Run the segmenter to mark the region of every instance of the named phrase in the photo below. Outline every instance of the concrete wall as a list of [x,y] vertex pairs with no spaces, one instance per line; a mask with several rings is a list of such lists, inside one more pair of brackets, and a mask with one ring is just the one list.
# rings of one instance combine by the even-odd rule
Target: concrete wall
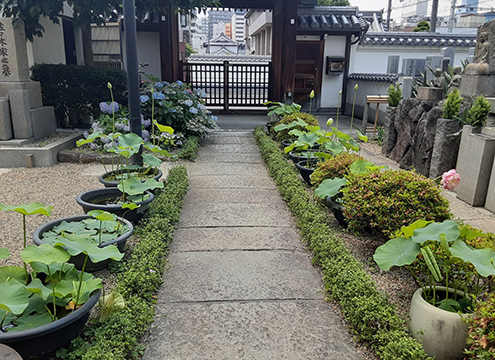
[[43,37],[34,37],[33,42],[27,42],[28,52],[28,58],[29,66],[36,64],[46,63],[51,64],[65,64],[65,52],[63,28],[61,18],[60,20],[60,24],[54,24],[49,18],[43,17],[40,20],[41,25],[46,29]]
[[[351,115],[354,98],[354,92],[355,94],[354,86],[358,83],[358,89],[356,92],[356,99],[354,111],[355,118],[362,119],[367,95],[387,95],[388,93],[387,89],[390,85],[389,83],[379,82],[349,80],[348,83],[347,103],[346,114]],[[379,109],[379,116],[378,123],[383,125],[387,104],[380,104]],[[368,115],[368,122],[374,122],[376,111],[376,104],[371,104]]]
[[328,36],[325,41],[324,58],[322,77],[322,85],[320,106],[324,108],[335,108],[338,106],[339,96],[339,92],[342,88],[343,74],[333,75],[325,73],[326,63],[326,57],[344,57],[345,53],[346,36]]
[[[142,69],[146,74],[150,74],[158,78],[161,78],[160,55],[159,48],[160,50],[159,37],[158,32],[141,32],[143,31],[137,33],[137,43],[138,63],[145,63],[150,65]],[[125,71],[127,68],[127,64],[125,63],[126,55],[126,50],[125,37],[124,33],[121,33],[122,49],[122,57]]]

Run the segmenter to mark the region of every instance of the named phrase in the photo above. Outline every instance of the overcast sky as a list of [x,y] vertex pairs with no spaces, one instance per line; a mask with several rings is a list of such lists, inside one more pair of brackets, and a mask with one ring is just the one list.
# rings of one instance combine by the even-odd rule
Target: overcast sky
[[388,0],[371,0],[373,1],[367,0],[349,0],[351,6],[358,6],[360,10],[377,10],[386,9],[388,5]]

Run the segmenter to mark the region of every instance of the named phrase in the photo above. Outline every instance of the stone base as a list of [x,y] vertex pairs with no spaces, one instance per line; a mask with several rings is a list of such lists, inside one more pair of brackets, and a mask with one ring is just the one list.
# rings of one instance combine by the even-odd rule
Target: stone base
[[433,101],[439,101],[443,99],[443,94],[444,90],[441,88],[427,87],[418,87],[418,92],[416,98],[420,100]]
[[33,108],[42,106],[41,86],[39,82],[29,81],[22,82],[0,82],[0,96],[5,97],[3,96],[8,96],[10,90],[27,90],[29,93],[30,107]]
[[42,106],[44,107],[31,108],[31,118],[34,138],[37,140],[42,139],[51,135],[56,131],[56,122],[55,117],[54,108],[50,106]]
[[13,138],[13,131],[10,113],[10,105],[7,97],[3,97],[5,98],[0,98],[0,140],[8,140]]
[[435,178],[442,175],[445,172],[456,167],[457,155],[459,151],[460,139],[460,134],[454,135],[460,131],[461,127],[460,121],[451,119],[439,118],[437,121],[436,130],[430,166],[429,175],[430,178]]
[[473,128],[472,126],[466,125],[463,130],[456,169],[461,177],[461,181],[457,189],[457,198],[462,200],[473,206],[484,206],[486,201],[495,152],[495,137],[482,133],[477,133],[478,129]]
[[467,99],[476,97],[479,95],[483,95],[486,97],[495,97],[495,75],[463,75],[460,87],[461,96]]

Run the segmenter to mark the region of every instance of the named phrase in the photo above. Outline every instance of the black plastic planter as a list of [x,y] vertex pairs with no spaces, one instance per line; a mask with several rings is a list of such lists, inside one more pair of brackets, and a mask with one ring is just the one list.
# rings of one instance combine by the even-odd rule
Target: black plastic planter
[[[116,175],[119,175],[127,172],[126,171],[125,169],[118,169],[120,170],[116,170],[109,172],[107,172],[103,174],[99,177],[99,181],[106,187],[117,187],[119,180],[107,180],[108,178],[112,178]],[[155,174],[152,178],[153,178],[158,181],[163,175],[163,172],[159,169],[153,169],[153,174]],[[150,178],[152,177],[150,176],[146,176],[146,178]],[[144,178],[143,182],[146,180]]]
[[77,310],[54,322],[26,330],[15,332],[0,333],[0,343],[10,346],[20,354],[24,360],[45,360],[53,357],[58,349],[67,346],[80,332],[88,320],[91,310],[96,304],[100,296],[101,290],[94,292],[87,302]]
[[348,223],[346,218],[344,214],[344,207],[341,205],[335,202],[329,197],[327,196],[325,199],[325,203],[332,211],[335,217],[339,224],[345,228],[349,227],[348,226]]
[[92,210],[103,210],[115,214],[132,222],[135,223],[141,219],[149,205],[154,200],[154,195],[150,192],[145,192],[150,196],[146,199],[136,203],[139,207],[132,210],[122,208],[122,205],[116,204],[104,204],[105,200],[112,199],[117,199],[122,196],[122,192],[117,188],[105,188],[103,189],[99,189],[87,191],[78,195],[76,200],[79,205],[81,205],[85,213],[86,213]]
[[308,162],[308,160],[304,160],[299,162],[295,164],[296,168],[300,171],[302,177],[306,182],[309,185],[311,185],[311,180],[310,175],[314,172],[317,162],[317,160],[311,160],[311,158]]
[[[47,232],[59,225],[64,221],[69,222],[78,222],[83,220],[93,218],[88,215],[79,215],[81,216],[76,216],[59,219],[45,224],[37,228],[33,234],[33,243],[39,246],[44,243],[43,238],[43,233]],[[119,217],[118,220],[124,224],[130,229],[127,232],[111,241],[105,242],[100,244],[99,247],[104,247],[110,245],[116,245],[120,252],[123,252],[126,243],[128,239],[133,233],[134,228],[132,224],[129,220]],[[86,265],[86,271],[97,271],[105,268],[111,260],[111,258],[94,264],[89,258]],[[81,270],[86,256],[83,253],[70,258],[69,262],[75,265],[78,270]]]

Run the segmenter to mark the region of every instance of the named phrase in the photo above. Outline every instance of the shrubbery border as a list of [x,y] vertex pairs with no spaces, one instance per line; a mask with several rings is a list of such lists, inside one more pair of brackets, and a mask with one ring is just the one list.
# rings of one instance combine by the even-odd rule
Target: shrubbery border
[[57,354],[58,358],[70,360],[108,360],[112,359],[125,360],[139,358],[144,350],[144,346],[138,342],[153,320],[155,312],[154,305],[156,301],[153,296],[163,281],[162,276],[167,262],[166,257],[180,213],[182,206],[182,200],[188,189],[187,172],[185,166],[177,166],[170,170],[164,188],[150,205],[144,218],[136,228],[136,234],[139,238],[129,257],[124,262],[116,263],[114,269],[117,273],[118,284],[116,290],[124,297],[126,304],[124,309],[114,313],[105,323],[99,323],[97,319],[91,320],[77,339],[73,340],[69,349],[62,349]]
[[301,231],[303,240],[314,254],[314,263],[320,266],[323,273],[323,280],[331,298],[338,302],[345,317],[356,339],[367,342],[376,352],[381,359],[388,360],[408,359],[415,360],[430,359],[424,351],[421,345],[406,332],[403,320],[397,315],[395,307],[376,287],[376,285],[363,269],[361,264],[350,252],[337,237],[335,233],[328,225],[327,217],[328,211],[323,209],[316,200],[311,197],[295,171],[294,167],[286,160],[275,142],[264,133],[262,127],[257,127],[254,132],[254,137],[257,142],[263,157],[281,195],[296,218],[296,222]]

